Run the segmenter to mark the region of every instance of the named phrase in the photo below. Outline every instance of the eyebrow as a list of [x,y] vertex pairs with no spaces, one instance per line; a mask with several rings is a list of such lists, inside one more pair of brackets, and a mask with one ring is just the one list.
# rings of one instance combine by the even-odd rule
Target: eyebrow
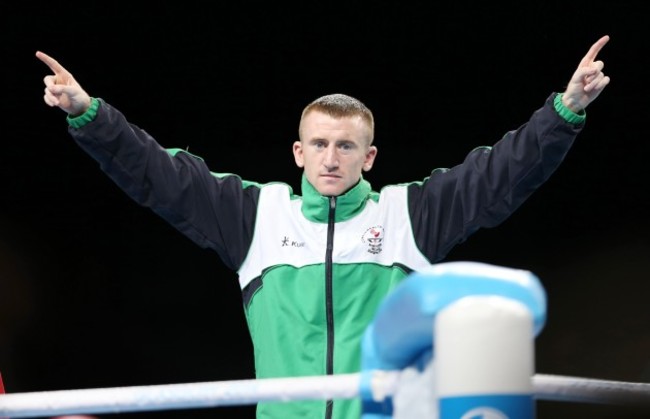
[[331,140],[321,137],[315,137],[308,140],[309,143],[319,142],[323,141],[328,143],[332,142],[338,145],[341,144],[352,144],[356,145],[357,144],[354,140],[348,139],[341,139]]

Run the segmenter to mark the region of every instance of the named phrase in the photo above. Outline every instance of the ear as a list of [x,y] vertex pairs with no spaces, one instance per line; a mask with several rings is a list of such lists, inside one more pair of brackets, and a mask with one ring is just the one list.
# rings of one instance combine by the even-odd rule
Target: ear
[[377,147],[373,146],[370,146],[366,154],[364,163],[363,168],[363,170],[367,172],[370,171],[374,163],[377,153],[378,152]]
[[300,168],[304,168],[304,158],[303,154],[302,143],[298,140],[293,143],[293,152],[296,165]]

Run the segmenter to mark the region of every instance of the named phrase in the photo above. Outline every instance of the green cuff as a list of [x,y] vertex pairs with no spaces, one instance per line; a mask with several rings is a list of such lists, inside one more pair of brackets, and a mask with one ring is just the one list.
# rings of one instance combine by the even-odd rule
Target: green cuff
[[67,120],[70,126],[76,129],[78,129],[93,121],[97,114],[100,104],[98,98],[91,98],[91,102],[90,106],[87,111],[80,115],[76,117],[72,117],[68,116]]
[[554,99],[554,107],[558,114],[566,121],[573,124],[579,124],[584,122],[586,118],[586,113],[583,109],[579,114],[574,112],[568,108],[563,104],[562,99],[563,94],[557,94]]

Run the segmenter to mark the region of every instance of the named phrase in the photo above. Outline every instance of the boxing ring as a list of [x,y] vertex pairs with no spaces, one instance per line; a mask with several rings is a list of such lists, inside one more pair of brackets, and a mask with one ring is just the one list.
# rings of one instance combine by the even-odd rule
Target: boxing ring
[[530,272],[477,263],[453,262],[433,266],[430,270],[412,274],[385,299],[363,337],[361,372],[324,376],[275,378],[121,387],[0,394],[0,418],[48,417],[81,414],[119,413],[249,405],[265,402],[289,403],[293,401],[318,400],[361,399],[363,419],[396,418],[504,418],[531,419],[535,417],[535,402],[539,400],[633,406],[650,409],[650,384],[534,373],[534,339],[543,328],[546,318],[546,295],[538,279]]

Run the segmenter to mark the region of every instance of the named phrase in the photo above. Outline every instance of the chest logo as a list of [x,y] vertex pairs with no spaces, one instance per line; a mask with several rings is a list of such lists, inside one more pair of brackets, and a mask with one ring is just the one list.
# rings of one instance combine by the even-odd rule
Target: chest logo
[[284,236],[281,241],[281,247],[287,247],[285,246],[294,247],[303,247],[305,246],[305,242],[301,242],[289,239],[289,237],[285,236]]
[[362,236],[362,242],[368,245],[367,251],[372,254],[379,254],[383,250],[382,245],[384,237],[384,228],[381,226],[373,226],[366,230]]

